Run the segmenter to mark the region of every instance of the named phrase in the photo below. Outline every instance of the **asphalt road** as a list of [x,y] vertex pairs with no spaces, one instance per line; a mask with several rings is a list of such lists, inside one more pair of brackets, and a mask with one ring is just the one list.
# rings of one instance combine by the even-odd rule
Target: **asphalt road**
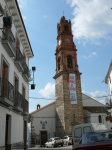
[[48,150],[72,150],[72,146],[70,145],[68,146],[64,145],[63,147],[59,146],[52,148],[34,148],[36,147],[32,148],[27,149],[29,150],[45,150],[43,149]]

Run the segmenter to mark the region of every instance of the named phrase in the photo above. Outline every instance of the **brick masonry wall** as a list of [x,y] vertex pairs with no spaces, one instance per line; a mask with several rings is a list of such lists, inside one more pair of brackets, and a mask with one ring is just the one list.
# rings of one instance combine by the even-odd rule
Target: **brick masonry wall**
[[[71,135],[74,125],[74,118],[76,122],[77,123],[81,124],[84,123],[83,114],[82,97],[81,84],[80,77],[80,73],[75,73],[76,75],[76,88],[77,98],[78,104],[71,104],[70,99],[69,82],[69,72],[63,72],[60,76],[55,79],[55,87],[56,101],[55,106],[56,104],[56,111],[57,115],[56,120],[56,130],[57,136],[62,137],[65,135]],[[74,117],[75,114],[75,119]]]

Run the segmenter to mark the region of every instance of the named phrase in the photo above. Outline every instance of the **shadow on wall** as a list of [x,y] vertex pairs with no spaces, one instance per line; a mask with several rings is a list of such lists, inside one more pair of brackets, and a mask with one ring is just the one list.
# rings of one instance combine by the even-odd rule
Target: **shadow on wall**
[[64,121],[62,117],[64,116],[59,116],[57,112],[56,113],[56,137],[58,137],[62,138],[66,135],[64,127],[61,120],[60,119],[61,117],[63,121]]

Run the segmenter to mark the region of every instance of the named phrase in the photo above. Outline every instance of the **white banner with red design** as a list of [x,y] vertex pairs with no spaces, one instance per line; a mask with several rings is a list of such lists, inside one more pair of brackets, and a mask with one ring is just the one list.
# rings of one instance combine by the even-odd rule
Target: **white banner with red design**
[[76,89],[76,83],[75,74],[69,74],[69,82],[70,96],[71,104],[77,104],[77,100]]

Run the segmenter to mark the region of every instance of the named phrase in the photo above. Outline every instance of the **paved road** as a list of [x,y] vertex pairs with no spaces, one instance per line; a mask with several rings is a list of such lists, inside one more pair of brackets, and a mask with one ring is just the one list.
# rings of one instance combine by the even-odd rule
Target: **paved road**
[[64,145],[63,147],[57,146],[59,147],[51,148],[30,148],[27,150],[45,150],[43,149],[48,150],[72,150],[72,146],[71,145],[69,146]]

